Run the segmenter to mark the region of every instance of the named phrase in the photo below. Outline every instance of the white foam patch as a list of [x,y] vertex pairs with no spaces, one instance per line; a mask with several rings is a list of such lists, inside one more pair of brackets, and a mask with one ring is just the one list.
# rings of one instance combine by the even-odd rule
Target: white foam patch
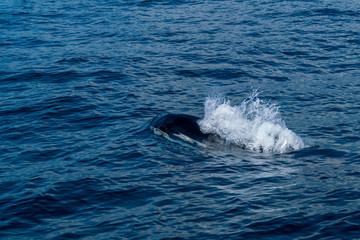
[[304,141],[292,131],[287,128],[280,115],[278,107],[274,104],[266,103],[258,98],[258,93],[254,92],[250,97],[246,99],[238,106],[231,106],[230,101],[223,97],[208,97],[205,102],[205,114],[203,119],[198,122],[202,132],[210,134],[215,134],[226,140],[227,143],[234,144],[247,149],[259,152],[279,153],[283,153],[301,149],[305,147]]

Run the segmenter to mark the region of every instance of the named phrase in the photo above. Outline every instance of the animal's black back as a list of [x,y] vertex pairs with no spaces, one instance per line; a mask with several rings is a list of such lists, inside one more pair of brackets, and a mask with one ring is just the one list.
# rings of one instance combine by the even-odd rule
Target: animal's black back
[[167,114],[155,119],[149,124],[152,126],[159,129],[164,132],[165,132],[170,135],[173,134],[183,134],[187,136],[196,140],[201,140],[207,138],[207,134],[202,133],[197,122],[199,118],[194,116],[183,114]]

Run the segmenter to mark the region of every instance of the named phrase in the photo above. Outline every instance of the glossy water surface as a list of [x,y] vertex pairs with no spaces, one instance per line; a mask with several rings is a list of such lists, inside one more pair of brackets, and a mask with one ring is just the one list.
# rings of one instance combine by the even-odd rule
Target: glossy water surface
[[[360,239],[360,124],[360,1],[314,1],[288,0],[198,1],[184,0],[141,1],[67,0],[63,1],[3,0],[0,4],[0,239]],[[168,113],[182,113],[203,117],[205,97],[215,92],[225,95],[237,107],[257,88],[260,100],[278,105],[285,126],[298,135],[313,140],[313,146],[282,154],[264,153],[242,149],[224,142],[203,147],[190,147],[154,134],[148,123],[156,116]]]

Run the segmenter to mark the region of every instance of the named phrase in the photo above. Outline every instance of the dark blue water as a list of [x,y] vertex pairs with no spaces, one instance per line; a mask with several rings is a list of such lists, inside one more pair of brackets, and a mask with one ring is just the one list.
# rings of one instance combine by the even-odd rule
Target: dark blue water
[[[360,12],[360,1],[291,1],[272,0],[216,1],[139,1],[67,0],[63,1],[3,0],[0,6],[0,239],[360,239]],[[270,102],[276,105],[287,128],[303,139],[309,139],[313,143],[299,149],[282,153],[261,152],[237,147],[227,142],[194,147],[156,135],[148,125],[154,117],[170,112],[204,116],[204,104],[208,95],[217,92],[227,97],[235,109],[258,88],[258,98],[264,103]]]

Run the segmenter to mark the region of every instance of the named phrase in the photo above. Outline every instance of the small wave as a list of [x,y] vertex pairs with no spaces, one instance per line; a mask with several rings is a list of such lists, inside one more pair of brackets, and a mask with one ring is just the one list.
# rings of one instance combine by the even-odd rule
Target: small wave
[[280,115],[279,107],[274,104],[264,102],[258,98],[258,92],[255,91],[239,105],[231,106],[230,101],[226,98],[219,96],[215,96],[207,97],[205,103],[205,116],[198,123],[202,132],[209,134],[214,134],[226,140],[227,143],[234,144],[243,148],[259,152],[278,153],[284,153],[304,148],[308,146],[303,139],[287,128],[283,120]]

